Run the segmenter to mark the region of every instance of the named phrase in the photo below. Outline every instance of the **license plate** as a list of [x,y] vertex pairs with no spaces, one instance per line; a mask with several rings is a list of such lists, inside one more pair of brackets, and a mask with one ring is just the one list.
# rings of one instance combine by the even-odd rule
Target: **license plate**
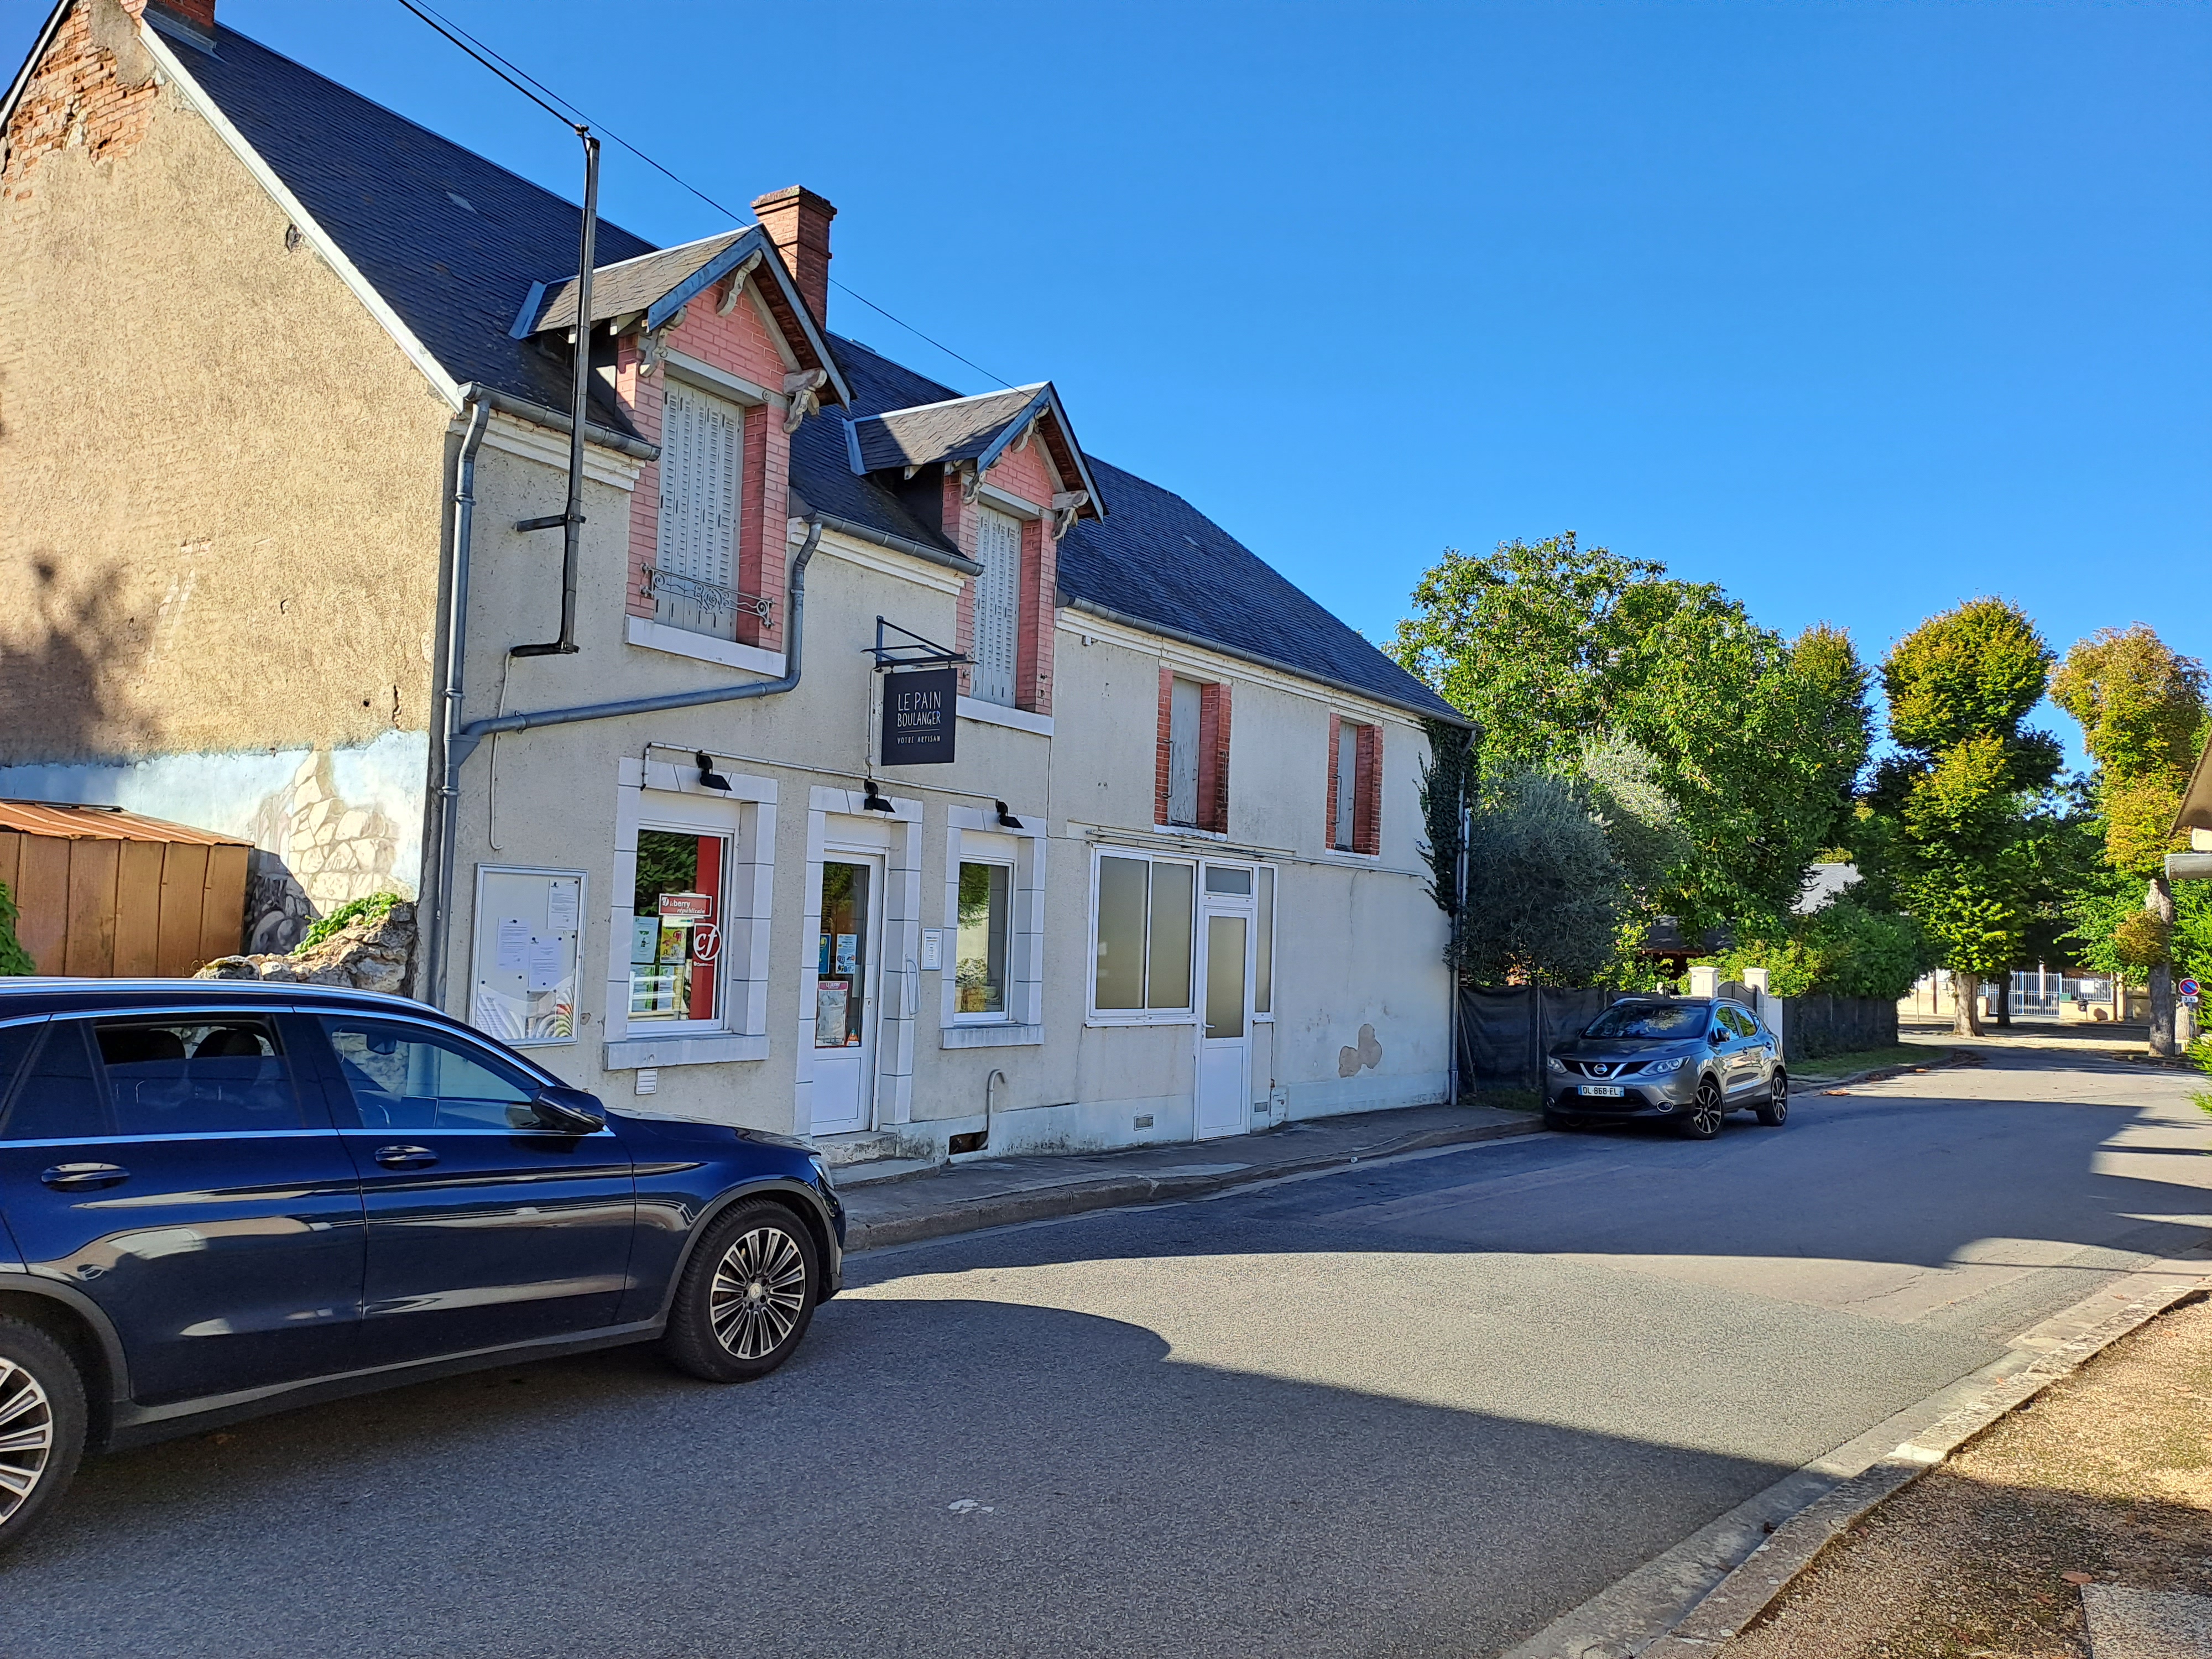
[[1621,1085],[1584,1085],[1581,1089],[1581,1092],[1584,1097],[1618,1098],[1625,1096],[1625,1090]]

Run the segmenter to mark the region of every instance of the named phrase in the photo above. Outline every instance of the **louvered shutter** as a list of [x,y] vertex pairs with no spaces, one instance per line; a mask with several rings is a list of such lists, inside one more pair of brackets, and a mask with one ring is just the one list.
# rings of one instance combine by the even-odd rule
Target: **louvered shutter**
[[973,693],[976,698],[1006,706],[1013,706],[1018,637],[1020,522],[1009,515],[985,508],[979,514],[977,558],[983,569],[975,579]]
[[739,471],[743,410],[733,404],[671,380],[665,391],[656,566],[672,582],[656,589],[658,615],[674,625],[726,638],[734,638]]

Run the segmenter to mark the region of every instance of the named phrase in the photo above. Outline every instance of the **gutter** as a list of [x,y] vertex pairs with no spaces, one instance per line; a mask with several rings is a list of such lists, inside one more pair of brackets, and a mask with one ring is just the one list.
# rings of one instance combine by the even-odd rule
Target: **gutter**
[[424,988],[434,999],[441,988],[455,828],[455,768],[451,759],[460,710],[465,658],[465,635],[477,457],[488,428],[494,405],[480,396],[481,387],[467,387],[469,422],[458,459],[453,500],[455,514],[449,582],[447,641],[439,702],[441,776],[434,800],[434,830],[438,896],[428,918],[428,938],[424,942]]
[[1431,719],[1473,729],[1475,723],[1439,699],[1437,708],[1422,707],[1396,697],[1321,674],[1311,669],[1123,612],[1091,600],[1063,594],[1062,601],[1066,608],[1218,654],[1265,667],[1315,684],[1325,685],[1361,699],[1389,707],[1420,719]]
[[853,538],[901,552],[969,575],[981,574],[982,565],[959,555],[809,508],[809,522]]
[[[461,387],[463,404],[482,403],[490,409],[562,434],[573,434],[574,428],[570,415],[477,382],[468,383]],[[593,443],[644,462],[659,459],[659,447],[640,438],[587,421],[585,428],[586,437]]]

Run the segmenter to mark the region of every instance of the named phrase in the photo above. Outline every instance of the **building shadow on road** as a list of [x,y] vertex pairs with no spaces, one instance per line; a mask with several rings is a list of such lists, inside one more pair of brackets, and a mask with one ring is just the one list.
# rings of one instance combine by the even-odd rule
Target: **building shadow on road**
[[676,1376],[645,1350],[545,1363],[313,1408],[94,1462],[52,1524],[0,1565],[8,1659],[142,1655],[733,1655],[1486,1653],[1507,1644],[1780,1476],[1786,1464],[1180,1361],[1158,1334],[1118,1320],[999,1301],[859,1299],[832,1304],[793,1364],[757,1386],[721,1389]]

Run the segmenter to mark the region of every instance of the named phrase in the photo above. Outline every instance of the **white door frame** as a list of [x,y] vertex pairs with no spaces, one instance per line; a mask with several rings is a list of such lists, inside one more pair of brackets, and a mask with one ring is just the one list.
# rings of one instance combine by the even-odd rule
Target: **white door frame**
[[[834,1057],[838,1071],[848,1061],[857,1066],[851,1121],[824,1121],[824,1133],[864,1132],[876,1127],[873,1082],[884,998],[883,964],[884,915],[889,848],[835,841],[826,842],[818,868],[823,872],[833,861],[866,872],[866,890],[861,921],[861,1039],[856,1056],[848,1046],[829,1050],[812,1046],[817,1082],[822,1081],[827,1056]],[[816,964],[820,979],[820,877],[817,878]]]
[[880,896],[876,898],[877,1000],[863,1084],[862,1131],[903,1124],[910,1118],[920,942],[922,804],[893,796],[890,814],[864,809],[862,791],[816,786],[811,788],[800,943],[793,1133],[812,1136],[813,1028],[820,927],[821,867],[826,854],[869,854],[881,860]]
[[[1256,866],[1231,860],[1206,860],[1196,873],[1194,1014],[1196,1018],[1193,1105],[1193,1139],[1214,1139],[1250,1132],[1254,982],[1257,936]],[[1244,922],[1243,1034],[1241,1038],[1220,1040],[1224,1047],[1234,1042],[1240,1050],[1236,1127],[1207,1134],[1205,1116],[1205,1087],[1209,1039],[1206,1018],[1212,917],[1218,915],[1240,917]],[[1209,893],[1206,889],[1206,872],[1208,865],[1249,872],[1253,889],[1242,896]]]

